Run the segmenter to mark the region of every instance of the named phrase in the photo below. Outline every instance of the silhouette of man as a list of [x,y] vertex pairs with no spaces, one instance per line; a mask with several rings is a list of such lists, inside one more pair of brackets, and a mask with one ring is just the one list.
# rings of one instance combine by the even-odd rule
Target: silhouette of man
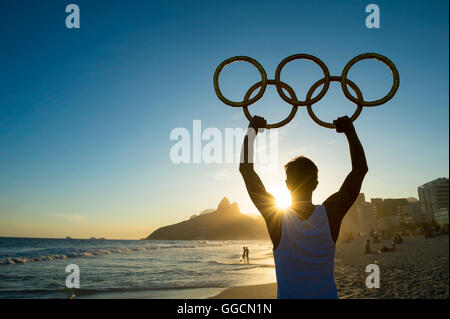
[[291,193],[292,201],[291,207],[282,211],[277,208],[275,198],[267,192],[262,182],[254,169],[253,162],[254,143],[257,133],[266,127],[266,122],[264,118],[255,116],[250,123],[243,145],[241,156],[240,172],[244,180],[249,196],[265,220],[270,237],[272,241],[278,289],[278,298],[338,298],[337,290],[334,278],[334,267],[335,245],[338,238],[342,220],[356,199],[360,191],[363,180],[368,170],[364,151],[351,121],[347,116],[341,117],[334,121],[337,133],[344,133],[347,138],[350,150],[352,169],[346,178],[339,191],[330,196],[322,205],[313,205],[312,200],[312,194],[318,184],[318,170],[315,164],[306,157],[300,156],[285,165],[287,187]]

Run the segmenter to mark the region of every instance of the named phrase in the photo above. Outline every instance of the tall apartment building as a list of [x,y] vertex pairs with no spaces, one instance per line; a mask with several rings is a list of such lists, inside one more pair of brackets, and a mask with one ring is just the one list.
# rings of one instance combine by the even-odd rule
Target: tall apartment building
[[372,206],[374,209],[375,215],[377,219],[381,219],[379,218],[383,217],[383,199],[381,198],[371,198],[371,202]]
[[375,212],[372,206],[369,202],[364,202],[359,205],[358,204],[357,210],[358,218],[358,222],[360,230],[364,232],[368,232],[377,230],[376,223],[376,219]]
[[423,185],[418,187],[418,192],[424,215],[425,222],[429,223],[434,220],[440,223],[445,223],[445,218],[448,224],[449,191],[449,178],[439,178]]
[[375,229],[375,215],[370,203],[366,202],[364,193],[360,193],[352,206],[344,218],[342,223],[341,228],[342,233],[349,231],[350,232],[367,232]]
[[418,202],[410,202],[405,206],[403,206],[403,210],[402,215],[404,218],[404,223],[409,224],[418,225],[422,224],[425,220],[424,218],[424,214],[422,210],[422,205],[420,201],[416,201]]

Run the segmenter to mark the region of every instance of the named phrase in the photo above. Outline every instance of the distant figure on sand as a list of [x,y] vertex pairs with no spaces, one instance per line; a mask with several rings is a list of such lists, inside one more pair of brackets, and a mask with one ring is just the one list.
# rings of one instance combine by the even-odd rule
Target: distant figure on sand
[[356,199],[360,191],[363,180],[368,170],[364,151],[351,120],[347,116],[339,118],[334,121],[337,133],[344,133],[349,143],[352,168],[338,192],[332,195],[321,205],[313,205],[312,200],[312,194],[318,184],[318,170],[315,164],[306,157],[300,156],[285,165],[287,187],[291,193],[292,201],[292,206],[283,211],[277,208],[276,199],[271,194],[267,192],[261,180],[255,171],[253,163],[254,143],[257,133],[265,128],[267,123],[262,117],[254,116],[250,122],[244,141],[241,156],[240,171],[245,183],[250,198],[265,220],[274,248],[273,252],[276,272],[278,292],[278,298],[338,298],[337,289],[334,278],[334,268],[335,246],[338,238],[342,220]]
[[378,234],[373,231],[372,230],[370,234],[370,238],[371,238],[373,243],[380,243],[379,237]]
[[392,248],[387,247],[383,245],[378,251],[378,253],[387,252],[392,252],[396,251],[396,247],[395,238],[392,243]]
[[368,254],[372,254],[373,252],[370,247],[370,239],[368,239],[366,240],[365,249],[365,253]]
[[392,252],[396,251],[396,244],[395,239],[392,244],[391,251]]
[[244,246],[243,249],[242,257],[241,257],[240,261],[244,261],[243,262],[248,264],[249,262],[249,251],[248,247]]
[[400,234],[395,234],[394,239],[394,243],[397,244],[401,244],[403,243],[403,239]]

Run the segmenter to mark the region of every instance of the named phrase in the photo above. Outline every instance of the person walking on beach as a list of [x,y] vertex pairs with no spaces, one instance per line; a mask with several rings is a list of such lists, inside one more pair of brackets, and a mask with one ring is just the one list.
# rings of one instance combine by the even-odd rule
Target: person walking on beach
[[240,261],[243,261],[245,264],[246,254],[246,248],[244,245],[243,250],[243,251]]
[[245,251],[246,263],[249,264],[249,251],[248,247],[244,247],[247,249]]
[[272,241],[278,289],[278,298],[338,298],[334,275],[335,244],[338,238],[342,219],[355,201],[360,191],[363,180],[368,170],[364,151],[351,121],[347,116],[341,117],[334,121],[337,133],[344,133],[349,144],[352,168],[338,192],[332,195],[321,205],[313,205],[312,200],[312,194],[318,184],[318,170],[315,164],[308,158],[300,156],[285,165],[287,187],[291,193],[292,203],[290,207],[283,211],[277,208],[274,196],[267,192],[261,180],[255,171],[253,163],[254,143],[257,133],[266,127],[266,121],[263,117],[254,116],[250,122],[248,131],[244,139],[241,155],[240,172],[244,180],[250,198],[265,220],[270,237]]

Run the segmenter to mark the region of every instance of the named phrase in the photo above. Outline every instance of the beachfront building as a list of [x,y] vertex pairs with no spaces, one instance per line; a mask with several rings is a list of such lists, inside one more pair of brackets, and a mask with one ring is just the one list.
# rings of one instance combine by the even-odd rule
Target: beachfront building
[[376,218],[374,210],[372,206],[369,202],[364,202],[362,203],[361,203],[357,206],[358,220],[360,231],[365,232],[376,231],[377,227],[376,226]]
[[375,212],[371,204],[371,203],[365,201],[365,197],[364,193],[360,193],[352,206],[349,210],[342,222],[341,228],[341,232],[366,233],[377,229],[376,224],[376,219]]
[[439,178],[418,187],[418,191],[424,217],[426,223],[430,223],[434,221],[438,222],[438,218],[440,222],[447,220],[448,225],[449,192],[449,178]]
[[408,215],[404,211],[404,207],[408,205],[408,200],[405,198],[395,199],[371,198],[371,205],[374,211],[376,217],[376,221],[377,229],[381,231],[387,231],[400,226],[401,225],[407,224],[409,219]]
[[441,226],[448,226],[449,224],[449,216],[448,209],[446,208],[442,208],[433,214],[436,222]]
[[357,233],[361,232],[358,221],[358,216],[355,204],[353,204],[353,205],[349,210],[345,216],[342,222],[341,227],[341,232],[344,233],[346,232]]
[[371,198],[371,204],[374,210],[375,215],[377,220],[383,217],[383,199],[381,198]]
[[379,231],[388,231],[394,227],[395,221],[393,216],[383,216],[379,218],[376,223],[378,232]]
[[[428,219],[423,209],[423,203],[415,198],[391,198],[387,199],[377,198],[371,198],[370,202],[366,202],[364,194],[360,193],[357,199],[343,220],[341,228],[343,232],[366,233],[372,231],[382,232],[387,231],[395,231],[409,229],[412,227],[419,227],[426,223]],[[437,210],[433,215],[433,220],[442,225],[448,225],[448,209]]]
[[422,205],[420,201],[415,201],[417,202],[408,202],[408,204],[404,206],[403,205],[403,210],[401,214],[403,224],[414,225],[419,225],[423,224],[425,220],[423,211],[422,210]]

